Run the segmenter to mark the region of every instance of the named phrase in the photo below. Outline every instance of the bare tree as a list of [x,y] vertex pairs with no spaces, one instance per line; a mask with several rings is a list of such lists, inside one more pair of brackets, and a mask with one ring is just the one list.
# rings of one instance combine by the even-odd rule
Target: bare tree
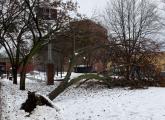
[[111,49],[112,55],[112,59],[115,59],[115,62],[126,67],[126,78],[129,79],[130,74],[130,70],[133,63],[138,64],[140,59],[138,59],[143,57],[144,55],[152,53],[158,50],[159,50],[159,43],[152,39],[148,39],[159,30],[159,24],[158,20],[157,7],[148,0],[114,0],[111,2],[109,2],[104,15],[104,20],[108,29],[109,29],[110,35],[110,43],[111,43],[113,47]]
[[[68,28],[67,27],[67,23],[68,23],[73,19],[71,16],[71,11],[75,13],[76,16],[77,12],[77,4],[70,1],[65,2],[61,1],[51,1],[51,3],[49,3],[50,7],[54,7],[57,11],[56,16],[51,21],[43,20],[42,16],[40,16],[36,10],[40,7],[40,3],[43,1],[37,0],[25,0],[21,1],[17,0],[7,0],[2,3],[1,22],[1,44],[5,49],[10,59],[10,61],[12,65],[12,70],[16,69],[16,73],[13,72],[13,75],[17,76],[18,68],[20,66],[22,67],[21,72],[20,85],[20,89],[23,90],[25,89],[26,67],[28,63],[37,52],[45,45],[50,41],[52,37],[62,29]],[[48,31],[48,26],[52,27]],[[26,48],[24,43],[28,43]],[[16,82],[17,77],[15,77],[14,81]],[[11,49],[14,48],[16,49]],[[27,48],[29,49],[24,49]]]
[[[0,5],[1,6],[0,23],[1,23],[0,30],[0,43],[5,49],[8,56],[9,57],[12,69],[13,81],[14,84],[17,84],[17,73],[19,68],[20,54],[25,54],[23,48],[21,47],[24,40],[23,41],[22,37],[24,33],[24,32],[27,28],[25,21],[23,21],[24,19],[23,12],[25,8],[22,7],[23,2],[19,2],[16,0],[5,0],[7,1],[2,1]],[[20,52],[20,49],[22,49],[22,52]]]

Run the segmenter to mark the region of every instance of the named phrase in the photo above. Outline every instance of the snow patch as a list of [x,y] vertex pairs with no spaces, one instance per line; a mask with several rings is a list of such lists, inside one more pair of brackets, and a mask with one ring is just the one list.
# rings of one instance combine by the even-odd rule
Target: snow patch
[[53,106],[54,110],[55,108],[58,113],[60,110],[60,108],[58,107],[47,97],[46,96],[39,93],[35,93],[36,96],[41,96],[47,100],[47,101]]

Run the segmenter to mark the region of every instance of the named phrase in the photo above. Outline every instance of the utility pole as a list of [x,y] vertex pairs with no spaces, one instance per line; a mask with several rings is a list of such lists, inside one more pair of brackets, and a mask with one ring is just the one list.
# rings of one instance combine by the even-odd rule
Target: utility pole
[[[52,7],[51,8],[50,1],[48,0],[46,0],[41,3],[39,3],[39,5],[37,9],[38,9],[38,13],[37,15],[42,18],[42,19],[47,21],[48,29],[48,34],[51,30],[51,24],[52,20],[56,19],[57,17],[57,9]],[[54,83],[54,66],[52,56],[52,44],[51,39],[49,36],[48,50],[47,48],[48,52],[48,56],[47,67],[47,85],[53,85]]]
[[[54,74],[55,70],[54,72],[54,66],[52,58],[52,43],[50,39],[52,38],[49,38],[48,49],[48,57],[47,70],[47,85],[53,85],[54,83]],[[48,32],[50,32],[51,26],[50,22],[49,24],[48,22]],[[49,13],[50,15],[50,12]]]

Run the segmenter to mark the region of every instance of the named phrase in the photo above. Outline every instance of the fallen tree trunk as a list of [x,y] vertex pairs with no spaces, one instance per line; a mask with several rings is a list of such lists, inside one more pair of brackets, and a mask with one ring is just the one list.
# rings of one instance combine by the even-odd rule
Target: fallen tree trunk
[[[105,77],[97,75],[98,74],[83,74],[85,75],[81,75],[76,78],[69,80],[65,80],[67,81],[63,80],[65,81],[61,82],[59,86],[50,93],[48,95],[49,99],[52,100],[54,99],[61,93],[70,86],[77,83],[78,82],[83,79],[88,79],[86,80],[93,79],[100,80],[105,82]],[[108,82],[107,83],[108,85]]]
[[92,48],[87,48],[81,49],[77,51],[77,54],[73,53],[70,59],[70,61],[68,69],[67,74],[64,79],[57,88],[56,88],[51,92],[48,94],[49,99],[52,100],[54,99],[67,88],[73,84],[74,84],[83,79],[106,79],[103,77],[98,76],[100,75],[92,74],[88,74],[82,75],[76,78],[70,80],[70,75],[71,77],[72,70],[77,61],[77,58],[82,55],[90,51],[96,50],[98,48],[106,47],[109,45],[105,45],[103,46],[98,46],[91,49]]

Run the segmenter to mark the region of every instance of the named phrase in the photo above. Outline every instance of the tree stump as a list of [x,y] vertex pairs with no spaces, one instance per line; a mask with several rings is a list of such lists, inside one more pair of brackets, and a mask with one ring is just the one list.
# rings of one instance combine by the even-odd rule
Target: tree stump
[[45,97],[39,94],[36,94],[36,92],[32,92],[28,91],[28,96],[27,100],[23,103],[22,104],[20,109],[23,110],[25,110],[25,112],[29,112],[31,115],[31,112],[35,109],[37,105],[41,106],[44,105],[54,108],[54,105]]

